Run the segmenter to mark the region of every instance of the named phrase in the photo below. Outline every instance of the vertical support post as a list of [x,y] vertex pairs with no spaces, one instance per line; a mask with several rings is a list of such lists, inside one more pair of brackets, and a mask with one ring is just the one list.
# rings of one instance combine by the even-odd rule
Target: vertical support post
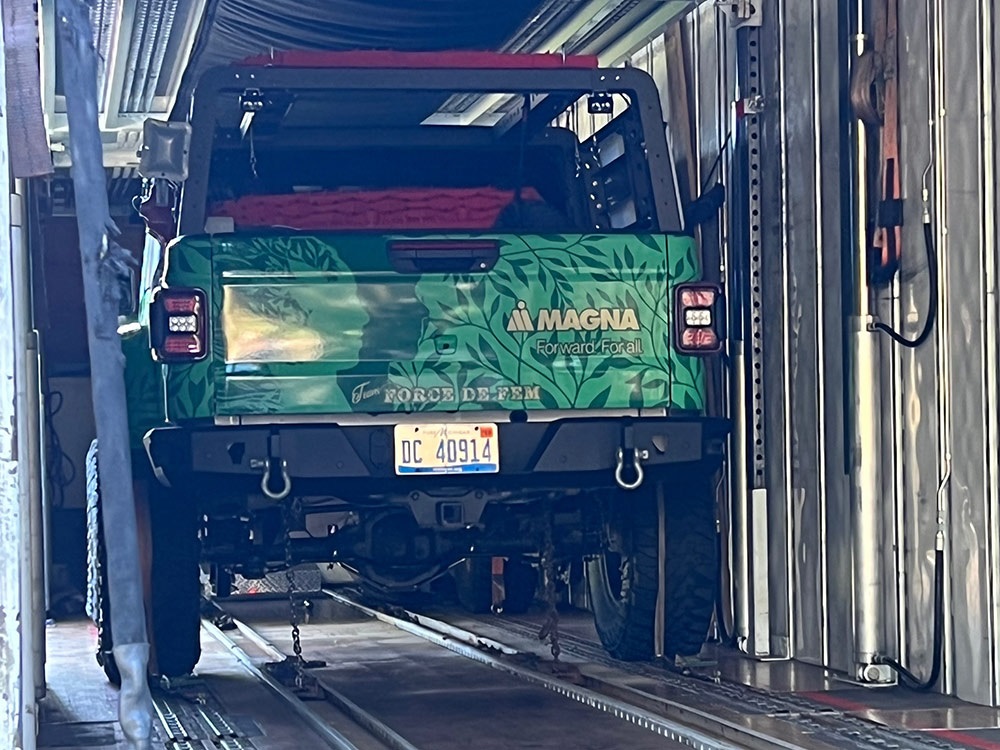
[[[25,365],[22,371],[25,375],[27,412],[26,419],[28,426],[25,443],[28,462],[28,496],[30,507],[30,542],[32,561],[32,599],[34,642],[33,657],[35,697],[40,700],[46,696],[46,664],[47,580],[45,524],[41,493],[42,472],[40,450],[39,367],[37,337],[33,329],[26,332]],[[26,268],[25,278],[26,286],[30,284]],[[22,250],[26,259],[27,248],[22,246]]]
[[761,208],[761,130],[758,106],[762,100],[760,86],[760,36],[758,27],[740,29],[737,34],[739,54],[738,59],[739,101],[735,134],[738,172],[735,182],[746,186],[746,202],[733,209],[732,299],[734,307],[733,339],[733,410],[732,463],[733,467],[734,541],[735,631],[739,647],[752,656],[767,656],[771,651],[769,592],[768,494],[765,475],[764,370],[763,335],[760,312],[763,308]]
[[118,231],[110,217],[102,146],[98,122],[96,60],[88,4],[82,0],[58,0],[57,21],[69,130],[81,258],[95,420],[100,450],[100,483],[112,630],[115,642],[112,651],[123,680],[119,694],[119,721],[129,750],[149,750],[152,730],[152,705],[147,680],[148,648],[127,418],[123,355],[117,331],[120,292],[119,278],[131,258],[111,239]]
[[25,437],[20,428],[24,418],[19,412],[17,389],[23,378],[17,370],[18,360],[14,293],[16,274],[12,249],[10,205],[11,188],[8,135],[6,75],[2,18],[0,18],[0,558],[5,564],[0,567],[0,735],[22,750],[34,750],[36,733],[33,675],[29,661],[21,659],[23,653],[31,654],[32,633],[25,623],[25,607],[30,611],[30,590],[26,586],[30,572],[23,554],[23,546],[28,520],[20,489],[26,472],[21,445]]
[[[738,338],[734,335],[731,345],[732,376],[731,385],[733,394],[732,419],[733,425],[729,449],[731,468],[731,491],[733,511],[733,547],[734,635],[738,647],[745,652],[749,651],[750,625],[751,610],[750,606],[751,576],[749,560],[749,518],[748,511],[749,495],[746,454],[748,446],[746,420],[746,384],[744,342],[741,333]],[[736,289],[736,283],[729,288]]]
[[32,506],[33,495],[31,485],[31,423],[29,391],[28,342],[28,329],[23,310],[28,296],[27,285],[27,261],[25,250],[20,241],[20,219],[13,218],[20,213],[19,202],[12,190],[0,198],[8,204],[10,214],[9,248],[13,272],[11,294],[13,305],[13,337],[15,372],[14,379],[15,388],[18,500],[20,508],[21,532],[19,547],[21,582],[21,627],[22,701],[26,716],[35,714],[36,682],[40,675],[44,687],[41,646],[38,642],[39,634],[44,640],[44,630],[40,634],[37,628],[35,551],[33,547],[33,537],[35,522],[40,519]]
[[[850,369],[852,423],[854,428],[850,454],[854,593],[854,659],[857,679],[878,682],[891,680],[891,671],[873,663],[879,651],[882,608],[880,550],[882,515],[879,501],[881,496],[879,461],[881,455],[880,432],[877,415],[882,411],[877,367],[879,359],[878,342],[870,328],[872,322],[871,297],[868,280],[868,233],[867,135],[864,123],[855,118],[854,203],[854,308],[849,320],[849,343],[852,353]],[[857,0],[856,51],[859,56],[865,50],[864,21],[864,0]]]
[[45,694],[45,629],[46,613],[45,558],[41,496],[40,429],[37,339],[33,327],[30,274],[25,223],[24,195],[17,190],[24,185],[19,180],[10,197],[11,215],[10,244],[14,276],[12,293],[14,306],[16,381],[17,385],[19,444],[23,480],[19,488],[28,523],[22,545],[23,553],[29,567],[30,613],[23,624],[23,628],[30,628],[32,636],[31,660],[35,697],[41,699]]

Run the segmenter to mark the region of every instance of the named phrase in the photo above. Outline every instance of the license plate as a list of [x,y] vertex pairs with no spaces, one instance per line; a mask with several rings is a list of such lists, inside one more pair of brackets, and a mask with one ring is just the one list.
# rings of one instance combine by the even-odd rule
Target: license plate
[[496,424],[408,424],[395,426],[394,433],[396,474],[403,475],[467,473],[495,473],[499,471],[499,450]]

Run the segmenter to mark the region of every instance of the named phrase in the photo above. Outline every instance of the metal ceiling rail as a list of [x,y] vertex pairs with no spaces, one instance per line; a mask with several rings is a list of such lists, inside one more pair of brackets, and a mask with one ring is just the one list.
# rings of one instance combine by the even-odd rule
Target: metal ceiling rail
[[[92,10],[96,46],[105,64],[100,72],[101,111],[100,119],[105,148],[105,162],[107,167],[132,167],[137,163],[137,144],[143,121],[149,117],[166,118],[174,106],[180,89],[182,75],[189,62],[207,0],[100,0]],[[602,65],[614,66],[659,31],[698,4],[693,0],[670,0],[657,4],[637,3],[633,0],[588,0],[578,3],[553,2],[541,5],[532,19],[538,26],[527,23],[503,47],[525,52],[597,53]],[[57,167],[69,166],[66,117],[55,68],[55,0],[39,0],[43,101],[54,162]],[[468,102],[469,106],[459,113],[443,112],[435,116],[453,124],[469,124],[489,119],[491,112],[508,100],[502,95],[489,95]],[[610,36],[605,25],[619,30]]]
[[[596,54],[602,67],[613,67],[622,62],[627,56],[647,43],[651,38],[699,4],[691,0],[671,0],[651,6],[647,4],[636,5],[632,0],[588,0],[573,17],[538,43],[522,50],[524,52],[541,53]],[[479,97],[463,111],[436,114],[426,119],[425,124],[449,124],[453,125],[488,124],[498,117],[494,112],[510,100],[510,95],[493,94]],[[600,42],[608,35],[602,34],[590,43],[586,43],[588,36],[608,18],[617,14],[624,9],[622,28],[606,45]]]

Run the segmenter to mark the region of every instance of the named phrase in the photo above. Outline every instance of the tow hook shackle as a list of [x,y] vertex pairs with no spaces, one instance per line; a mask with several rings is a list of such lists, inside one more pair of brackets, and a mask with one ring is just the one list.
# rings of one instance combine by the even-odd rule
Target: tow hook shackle
[[264,473],[261,482],[261,489],[265,496],[274,501],[280,501],[285,499],[291,492],[291,479],[288,472],[286,460],[280,460],[282,486],[280,490],[276,492],[271,488],[271,479],[272,461],[269,457],[264,464]]
[[641,462],[649,457],[648,451],[634,448],[628,449],[631,454],[632,473],[635,475],[632,481],[626,481],[624,474],[625,458],[625,449],[619,446],[616,457],[615,482],[623,489],[629,491],[637,489],[642,485],[645,475]]

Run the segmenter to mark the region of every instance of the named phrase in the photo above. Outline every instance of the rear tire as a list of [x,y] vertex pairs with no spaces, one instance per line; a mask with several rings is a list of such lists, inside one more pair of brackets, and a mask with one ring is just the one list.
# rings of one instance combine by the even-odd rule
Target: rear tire
[[[608,550],[587,562],[587,578],[596,629],[604,648],[615,658],[634,661],[651,659],[655,653],[654,639],[658,590],[659,517],[656,486],[649,485],[637,491],[616,493],[606,508],[605,535]],[[715,504],[709,476],[698,476],[671,484],[664,500],[665,522],[665,629],[664,654],[669,659],[698,653],[706,637],[714,608],[718,562],[715,553]]]
[[[152,623],[147,623],[158,675],[174,677],[190,674],[200,657],[200,586],[198,562],[197,510],[193,504],[166,491],[154,479],[148,482],[152,556],[152,592],[146,591],[147,611],[152,611]],[[97,660],[111,683],[120,685],[121,678],[112,651],[114,643],[111,627],[110,602],[107,585],[105,544],[99,483],[98,450],[96,439],[87,454],[87,506],[88,594],[87,610],[98,629]]]
[[97,469],[97,441],[93,440],[86,457],[87,522],[87,593],[86,612],[96,625],[97,631],[96,659],[111,684],[121,686],[121,676],[111,650],[113,644],[106,572],[106,556]]
[[693,476],[690,481],[679,484],[665,499],[666,520],[665,527],[666,572],[665,591],[665,656],[669,659],[697,655],[705,643],[714,614],[719,587],[720,567],[716,536],[716,501],[714,475]]
[[629,493],[618,492],[605,507],[604,536],[607,549],[601,554],[587,561],[587,579],[596,630],[603,646],[613,658],[630,661],[650,659],[654,654],[655,613],[658,593],[657,561],[658,553],[658,513],[655,488],[647,486]]
[[[451,569],[455,584],[457,598],[464,609],[472,613],[479,614],[489,613],[492,608],[492,562],[490,557],[474,557],[464,559]],[[504,567],[504,586],[505,598],[502,612],[513,615],[522,614],[527,611],[534,600],[537,587],[537,575],[535,569],[525,561],[516,558],[506,560]]]
[[150,481],[149,507],[152,542],[152,592],[151,603],[157,670],[161,676],[176,677],[191,673],[200,658],[201,585],[199,564],[200,546],[198,535],[199,514],[192,498],[167,490],[154,479]]

